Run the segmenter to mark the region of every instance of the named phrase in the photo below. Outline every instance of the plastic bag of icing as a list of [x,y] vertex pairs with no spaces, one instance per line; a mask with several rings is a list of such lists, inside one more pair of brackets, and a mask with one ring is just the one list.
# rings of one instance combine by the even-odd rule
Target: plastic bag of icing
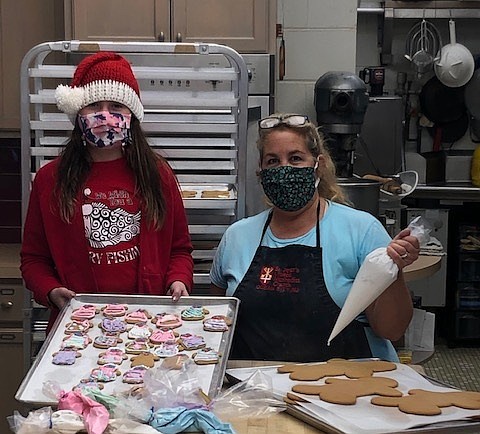
[[[397,278],[399,269],[387,253],[386,248],[382,247],[375,250],[367,255],[358,272],[328,340],[327,345],[346,327],[393,283]],[[408,227],[410,230],[410,235],[415,236],[421,245],[428,242],[431,226],[426,219],[418,216],[409,223]]]
[[12,432],[19,434],[50,434],[51,419],[52,411],[52,407],[44,407],[30,412],[27,417],[22,416],[18,411],[15,411],[13,415],[6,418]]

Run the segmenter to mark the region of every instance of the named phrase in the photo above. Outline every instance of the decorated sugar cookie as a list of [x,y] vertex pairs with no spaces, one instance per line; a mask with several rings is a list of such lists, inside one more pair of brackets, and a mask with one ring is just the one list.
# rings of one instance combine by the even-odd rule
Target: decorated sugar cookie
[[164,312],[156,314],[151,321],[159,328],[169,328],[171,329],[180,327],[182,324],[182,320],[178,315]]
[[122,320],[117,318],[116,318],[109,317],[105,318],[100,322],[99,327],[106,333],[117,334],[125,332],[127,328],[127,326],[126,322]]
[[152,316],[146,309],[138,309],[134,311],[126,314],[125,319],[126,322],[130,324],[143,323],[147,322]]
[[101,365],[112,364],[121,365],[128,357],[122,349],[118,347],[114,347],[107,349],[107,351],[100,353],[98,357],[98,364]]
[[193,350],[205,347],[206,343],[203,337],[202,336],[189,333],[183,333],[185,334],[181,334],[178,340],[178,344],[185,350]]
[[192,358],[196,364],[200,365],[213,364],[217,364],[220,356],[219,353],[211,348],[203,348],[192,354]]
[[95,368],[91,371],[90,378],[97,381],[102,382],[110,382],[115,380],[117,376],[122,375],[116,364],[109,363]]
[[125,351],[130,354],[139,354],[143,352],[149,352],[152,348],[147,338],[137,338],[136,340],[130,341],[125,344]]
[[91,342],[91,338],[87,335],[83,333],[78,332],[70,334],[64,338],[61,345],[61,349],[64,349],[68,347],[72,347],[78,350],[82,350],[86,348]]
[[104,349],[117,346],[120,343],[122,343],[122,339],[120,338],[118,334],[112,334],[102,333],[94,338],[93,345],[94,347]]
[[154,331],[150,337],[150,342],[154,344],[160,344],[165,342],[169,342],[171,343],[175,342],[176,339],[178,335],[178,333],[176,333],[172,330],[170,329],[165,328]]
[[53,355],[52,363],[58,365],[73,365],[77,358],[81,356],[81,353],[74,347],[66,347],[55,353]]
[[228,330],[231,323],[229,319],[222,315],[215,315],[209,318],[208,318],[203,321],[203,328],[205,331],[218,332],[223,332]]
[[79,332],[83,333],[87,333],[89,329],[93,327],[93,323],[88,320],[82,320],[84,321],[77,320],[73,320],[73,321],[66,324],[65,329],[65,334],[69,334]]
[[143,379],[145,374],[148,369],[149,368],[143,365],[137,365],[139,366],[135,366],[124,372],[122,379],[123,383],[134,384],[139,384],[143,383]]
[[194,305],[184,309],[181,313],[181,318],[184,320],[189,321],[193,321],[202,320],[206,317],[205,316],[210,312],[202,306],[200,305]]
[[73,310],[72,314],[70,318],[73,320],[81,321],[85,320],[89,320],[94,318],[98,311],[96,307],[90,304],[86,304],[74,310]]
[[127,328],[128,332],[128,338],[130,339],[134,339],[143,338],[148,339],[152,333],[152,329],[145,323],[144,322],[140,322],[140,323],[135,324]]
[[83,391],[88,389],[91,390],[96,390],[98,391],[103,389],[104,385],[95,380],[89,379],[81,379],[79,383],[72,388],[73,391],[78,390],[83,392]]
[[177,344],[175,343],[163,343],[154,347],[153,351],[152,352],[156,355],[162,358],[171,357],[176,355],[179,353],[179,349]]
[[125,315],[129,307],[125,304],[119,304],[113,303],[115,304],[108,304],[102,308],[103,315],[109,317],[119,317]]

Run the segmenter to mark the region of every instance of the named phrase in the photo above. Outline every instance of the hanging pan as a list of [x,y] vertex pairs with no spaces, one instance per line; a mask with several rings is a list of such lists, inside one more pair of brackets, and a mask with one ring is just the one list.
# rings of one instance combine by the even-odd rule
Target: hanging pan
[[460,120],[466,113],[466,108],[464,94],[464,87],[449,87],[444,85],[435,75],[423,85],[419,97],[422,114],[434,124],[433,137],[434,135],[433,150],[437,151],[441,149],[442,138],[443,134],[442,129],[449,124],[458,121],[460,125],[464,125]]

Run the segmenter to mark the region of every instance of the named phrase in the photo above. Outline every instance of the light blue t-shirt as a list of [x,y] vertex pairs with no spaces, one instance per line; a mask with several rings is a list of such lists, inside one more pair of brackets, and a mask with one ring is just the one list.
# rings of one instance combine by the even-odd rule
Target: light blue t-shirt
[[[357,210],[344,205],[329,201],[329,205],[320,223],[320,244],[322,248],[323,272],[327,289],[331,297],[339,307],[343,306],[359,268],[368,254],[379,247],[386,247],[392,239],[380,222],[369,213]],[[262,231],[270,210],[266,210],[254,216],[242,219],[232,224],[225,232],[219,244],[210,273],[211,282],[219,288],[226,289],[226,296],[232,296],[250,266],[260,242]],[[278,239],[268,227],[261,245],[277,248],[292,244],[316,246],[316,228],[314,227],[307,234],[291,239]],[[373,355],[382,359],[397,361],[396,352],[389,341],[378,337],[368,328],[365,329]]]

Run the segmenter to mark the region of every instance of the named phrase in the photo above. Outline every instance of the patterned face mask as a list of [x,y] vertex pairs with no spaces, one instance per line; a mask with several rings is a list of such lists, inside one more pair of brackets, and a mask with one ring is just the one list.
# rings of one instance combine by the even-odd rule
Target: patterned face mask
[[315,192],[318,183],[315,176],[316,164],[315,167],[304,167],[282,166],[264,169],[260,173],[260,179],[265,193],[273,205],[285,211],[296,211],[304,207],[312,198]]
[[122,144],[126,144],[130,134],[131,114],[111,113],[108,111],[102,111],[84,115],[79,115],[80,127],[85,139],[89,142],[100,148],[107,147],[112,145],[117,142],[122,142]]

